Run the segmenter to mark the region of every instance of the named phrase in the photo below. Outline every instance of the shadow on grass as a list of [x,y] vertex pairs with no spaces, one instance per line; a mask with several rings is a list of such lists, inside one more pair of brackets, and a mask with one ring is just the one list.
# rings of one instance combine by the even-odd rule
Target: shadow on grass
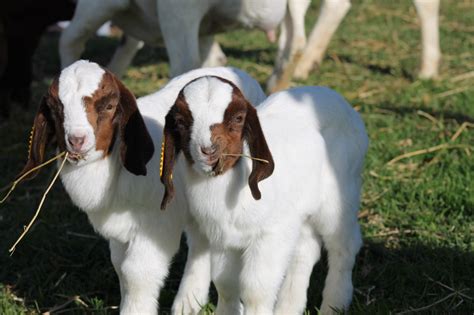
[[[17,296],[24,298],[28,308],[44,311],[63,303],[72,297],[79,296],[88,306],[70,305],[63,310],[69,313],[117,313],[113,306],[118,306],[120,297],[118,281],[110,261],[107,243],[93,232],[84,214],[63,200],[66,195],[62,187],[58,185],[53,192],[40,219],[11,258],[6,252],[31,214],[13,210],[32,209],[37,197],[32,198],[38,188],[32,187],[17,192],[10,205],[0,209],[0,229],[6,232],[0,241],[0,283],[10,286]],[[474,254],[454,248],[439,248],[418,244],[390,249],[379,243],[367,241],[359,253],[354,273],[355,294],[351,312],[357,314],[398,312],[434,305],[437,312],[455,312],[460,313],[472,311],[474,303],[465,296],[473,296],[472,287]],[[184,240],[176,257],[165,287],[160,295],[161,314],[167,314],[177,291],[186,258],[186,246]],[[326,254],[314,268],[310,285],[308,308],[314,314],[319,306],[326,273]],[[211,301],[216,303],[216,294],[212,289]]]
[[[463,296],[473,297],[472,281],[474,274],[471,266],[474,265],[474,254],[459,249],[444,247],[440,248],[432,247],[422,244],[416,244],[395,249],[386,248],[383,244],[366,241],[359,253],[353,276],[355,290],[351,310],[352,314],[383,314],[403,312],[413,309],[420,309],[442,313],[454,312],[459,313],[472,311],[474,306],[473,301]],[[326,265],[326,255],[323,255],[322,260],[314,268],[308,293],[309,300],[308,307],[312,314],[316,314],[315,308],[320,306],[322,290],[327,270]],[[416,300],[418,304],[410,304],[406,301]],[[427,307],[431,305],[436,308]]]
[[420,110],[424,112],[429,114],[434,117],[455,120],[459,125],[465,122],[474,123],[474,117],[463,113],[446,110],[435,110],[431,108],[418,106],[414,107],[404,106],[381,106],[378,108],[390,111],[398,115],[411,115],[415,114]]
[[375,74],[387,75],[392,76],[399,76],[409,81],[413,81],[416,79],[413,73],[404,68],[400,70],[388,65],[385,66],[377,64],[367,63],[362,63],[359,59],[359,61],[354,60],[351,56],[342,54],[334,55],[324,57],[330,59],[336,59],[345,63],[356,64],[360,66],[365,68],[371,72]]

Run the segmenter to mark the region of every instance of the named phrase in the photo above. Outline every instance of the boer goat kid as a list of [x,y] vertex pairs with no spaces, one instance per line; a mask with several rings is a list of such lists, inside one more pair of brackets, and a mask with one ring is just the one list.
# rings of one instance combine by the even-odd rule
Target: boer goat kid
[[157,314],[157,297],[166,277],[171,259],[178,248],[182,231],[186,227],[189,244],[189,254],[184,277],[173,307],[174,314],[197,313],[206,302],[210,279],[210,262],[207,241],[201,234],[189,213],[183,190],[179,190],[176,200],[170,206],[174,211],[158,211],[159,196],[164,193],[159,181],[160,148],[165,117],[183,86],[192,79],[205,75],[218,75],[226,78],[242,88],[247,97],[258,104],[265,96],[258,83],[243,72],[229,68],[199,69],[175,78],[161,90],[136,101],[133,95],[113,74],[94,63],[86,61],[77,61],[62,71],[52,84],[42,101],[34,122],[34,131],[31,152],[23,173],[42,162],[45,154],[45,147],[55,139],[58,151],[69,151],[69,159],[61,174],[63,184],[74,204],[86,212],[93,228],[110,242],[111,259],[120,281],[122,314]]
[[[320,256],[323,243],[328,252],[329,270],[324,290],[321,311],[326,314],[349,306],[353,290],[351,276],[355,258],[362,241],[357,217],[360,195],[362,167],[368,144],[368,138],[361,118],[339,94],[327,88],[319,87],[302,87],[274,94],[255,109],[236,86],[225,79],[208,76],[195,80],[184,87],[166,117],[164,133],[165,140],[163,172],[161,178],[166,190],[161,206],[163,210],[174,197],[173,181],[181,178],[172,171],[175,164],[184,172],[182,182],[191,213],[210,242],[212,261],[212,277],[219,294],[216,314],[239,314],[242,310],[241,300],[246,314],[302,314],[306,304],[306,291],[313,266]],[[269,163],[255,160],[251,161],[231,155],[241,153],[265,160]],[[184,158],[180,159],[178,153],[183,152]]]

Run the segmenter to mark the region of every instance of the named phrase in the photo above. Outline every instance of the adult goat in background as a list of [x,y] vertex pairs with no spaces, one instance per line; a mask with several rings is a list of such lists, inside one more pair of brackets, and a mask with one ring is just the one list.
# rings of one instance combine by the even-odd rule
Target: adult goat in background
[[[273,94],[255,109],[238,88],[223,78],[206,76],[193,81],[184,87],[166,117],[163,173],[161,179],[166,189],[161,205],[164,210],[177,192],[184,187],[191,213],[210,242],[212,261],[212,278],[218,292],[217,314],[239,314],[242,310],[241,300],[247,315],[284,314],[297,314],[305,311],[306,291],[313,266],[319,258],[322,245],[327,249],[329,270],[323,292],[322,313],[327,314],[336,309],[347,309],[350,303],[353,289],[351,277],[356,255],[362,242],[357,216],[360,201],[361,173],[368,140],[362,119],[339,94],[327,88],[319,87],[301,87]],[[241,158],[242,154],[256,158],[252,161]],[[173,180],[179,180],[180,188],[174,188]]]
[[60,39],[60,55],[63,68],[79,59],[86,42],[104,22],[111,20],[125,32],[126,38],[118,47],[108,67],[113,72],[118,75],[122,74],[144,42],[154,46],[164,41],[170,64],[170,77],[176,76],[194,68],[224,65],[226,58],[219,45],[214,39],[214,34],[239,27],[256,28],[265,31],[269,38],[273,38],[275,29],[285,18],[286,35],[280,42],[278,55],[272,81],[277,81],[287,64],[286,58],[290,58],[294,52],[303,49],[305,43],[304,26],[304,15],[310,0],[206,0],[202,1],[182,0],[79,0],[75,14],[69,26],[64,30]]
[[27,163],[20,175],[43,162],[46,147],[54,142],[58,151],[69,151],[68,160],[60,175],[64,186],[73,203],[86,213],[95,230],[109,241],[112,262],[120,282],[121,314],[157,314],[157,298],[166,278],[171,260],[178,248],[182,230],[187,229],[189,252],[184,276],[173,307],[173,314],[184,314],[197,313],[206,302],[210,279],[210,262],[207,242],[188,213],[188,206],[181,189],[174,203],[170,205],[174,211],[158,211],[159,198],[164,193],[159,181],[160,147],[162,142],[164,119],[182,87],[191,80],[202,75],[216,75],[223,76],[241,87],[247,97],[259,104],[265,96],[258,83],[243,72],[232,68],[199,69],[177,77],[158,92],[136,100],[131,92],[110,72],[93,63],[80,60],[64,69],[58,77],[53,80],[48,92],[43,98],[35,118],[31,148]]

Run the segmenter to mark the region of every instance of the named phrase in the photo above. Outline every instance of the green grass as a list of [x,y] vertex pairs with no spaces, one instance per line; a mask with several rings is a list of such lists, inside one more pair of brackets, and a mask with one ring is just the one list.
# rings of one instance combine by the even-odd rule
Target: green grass
[[[371,141],[364,174],[364,187],[360,221],[365,243],[359,254],[354,274],[355,295],[351,311],[356,314],[377,314],[405,312],[415,309],[430,313],[471,313],[474,309],[473,293],[474,275],[474,139],[472,126],[463,131],[454,141],[450,140],[465,122],[474,123],[474,3],[470,0],[443,0],[441,7],[441,44],[443,55],[440,79],[432,81],[416,80],[420,56],[420,38],[416,13],[410,1],[366,0],[356,2],[331,42],[323,65],[306,80],[294,85],[326,85],[342,93],[363,116]],[[94,233],[85,215],[73,206],[59,183],[50,194],[38,221],[11,258],[7,251],[30,218],[53,171],[43,171],[40,176],[17,189],[10,200],[0,208],[0,314],[34,314],[55,308],[60,313],[85,313],[104,314],[115,313],[119,300],[118,281],[111,266],[106,242]],[[19,108],[13,110],[12,122],[0,125],[0,187],[6,186],[25,163],[29,131],[38,101],[58,69],[57,36],[50,34],[44,37],[35,58],[34,107],[27,112]],[[262,32],[236,31],[218,36],[231,65],[246,70],[263,84],[270,74],[276,50],[275,46],[267,42]],[[168,68],[164,47],[154,49],[146,47],[137,56],[123,81],[136,95],[141,96],[156,90],[166,82]],[[161,294],[162,313],[169,311],[179,280],[185,258],[184,246],[176,259],[166,287]],[[314,313],[320,301],[326,269],[325,256],[315,268],[309,293],[308,311]],[[113,40],[94,39],[87,47],[85,57],[95,61],[106,62],[117,42]],[[402,154],[433,147],[447,143],[450,148],[403,159],[393,165],[387,165],[388,161]],[[308,20],[308,28],[314,23],[320,2],[313,4]]]

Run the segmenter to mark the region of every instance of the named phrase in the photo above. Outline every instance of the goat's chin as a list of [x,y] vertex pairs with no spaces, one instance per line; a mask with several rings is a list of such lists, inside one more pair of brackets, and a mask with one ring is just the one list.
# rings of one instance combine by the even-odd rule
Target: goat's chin
[[221,156],[221,158],[219,158],[217,162],[211,165],[209,164],[204,161],[198,161],[197,163],[193,163],[193,167],[197,172],[209,177],[214,177],[220,175],[224,173],[224,160]]

